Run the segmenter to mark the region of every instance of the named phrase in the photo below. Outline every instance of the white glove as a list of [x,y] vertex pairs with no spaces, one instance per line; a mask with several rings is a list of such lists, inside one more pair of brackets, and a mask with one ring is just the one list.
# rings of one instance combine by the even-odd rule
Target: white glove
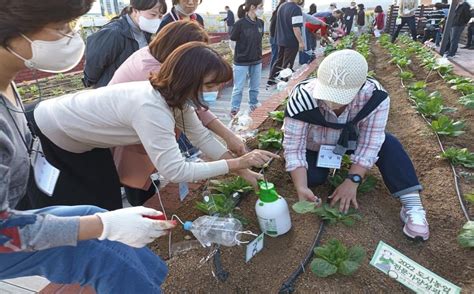
[[143,216],[159,216],[163,213],[153,209],[141,206],[139,207],[133,207],[95,214],[101,219],[103,226],[103,231],[101,235],[98,239],[103,240],[117,241],[136,248],[140,248],[145,246],[157,238],[168,234],[168,230],[173,228],[176,226],[176,222],[172,221],[152,220]]

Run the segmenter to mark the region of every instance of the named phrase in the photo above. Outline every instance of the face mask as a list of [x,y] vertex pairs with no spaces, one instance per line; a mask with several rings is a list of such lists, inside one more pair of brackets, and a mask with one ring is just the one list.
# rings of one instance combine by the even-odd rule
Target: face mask
[[24,61],[26,66],[31,69],[35,69],[46,72],[55,73],[65,72],[70,70],[76,66],[80,61],[84,53],[85,47],[84,42],[79,34],[74,33],[72,37],[66,36],[58,40],[54,41],[31,40],[23,34],[21,36],[29,42],[30,42],[32,51],[32,58],[28,60],[18,54],[9,48],[7,48],[12,54]]
[[174,6],[175,10],[179,12],[181,14],[188,17],[194,14],[194,10],[192,13],[186,13],[182,7],[179,4]]
[[216,102],[218,96],[218,92],[216,91],[212,92],[204,92],[202,93],[202,97],[203,101],[207,103],[207,104],[211,104],[215,102]]
[[148,19],[140,15],[139,18],[139,26],[142,31],[154,34],[156,33],[160,25],[162,20],[160,19]]
[[264,12],[264,10],[262,9],[257,9],[256,12],[256,16],[259,17],[263,16]]

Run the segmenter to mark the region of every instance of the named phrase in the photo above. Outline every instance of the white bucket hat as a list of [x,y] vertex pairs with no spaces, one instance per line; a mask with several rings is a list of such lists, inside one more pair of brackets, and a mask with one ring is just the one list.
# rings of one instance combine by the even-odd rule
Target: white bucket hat
[[348,49],[344,49],[333,53],[327,56],[321,63],[318,69],[316,82],[313,93],[313,98],[321,100],[328,101],[343,105],[350,104],[366,81],[368,72],[368,64],[364,57],[356,51]]

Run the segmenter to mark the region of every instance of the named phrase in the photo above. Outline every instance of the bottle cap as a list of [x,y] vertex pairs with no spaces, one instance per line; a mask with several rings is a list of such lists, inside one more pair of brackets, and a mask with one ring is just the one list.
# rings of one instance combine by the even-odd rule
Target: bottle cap
[[183,229],[188,231],[192,229],[191,228],[193,223],[192,221],[186,221],[183,225]]
[[269,182],[264,181],[260,181],[259,184],[259,189],[260,187],[259,194],[259,199],[263,202],[270,203],[278,200],[278,194],[275,189],[274,184]]

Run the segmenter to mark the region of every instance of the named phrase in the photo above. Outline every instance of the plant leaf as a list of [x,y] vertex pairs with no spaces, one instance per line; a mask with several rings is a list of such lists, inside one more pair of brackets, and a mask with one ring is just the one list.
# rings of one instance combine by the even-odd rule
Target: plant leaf
[[338,272],[344,275],[352,275],[358,269],[360,265],[359,263],[348,260],[346,260],[342,262],[338,268]]
[[324,278],[334,274],[337,273],[338,269],[336,266],[330,263],[323,259],[317,258],[316,258],[312,260],[311,265],[310,264],[311,269],[316,276]]
[[360,263],[365,259],[366,253],[364,249],[360,246],[352,246],[348,251],[348,260],[358,263]]
[[316,209],[316,203],[307,201],[300,201],[296,203],[292,205],[292,207],[294,211],[300,214],[304,214],[306,213],[313,212],[314,213]]

